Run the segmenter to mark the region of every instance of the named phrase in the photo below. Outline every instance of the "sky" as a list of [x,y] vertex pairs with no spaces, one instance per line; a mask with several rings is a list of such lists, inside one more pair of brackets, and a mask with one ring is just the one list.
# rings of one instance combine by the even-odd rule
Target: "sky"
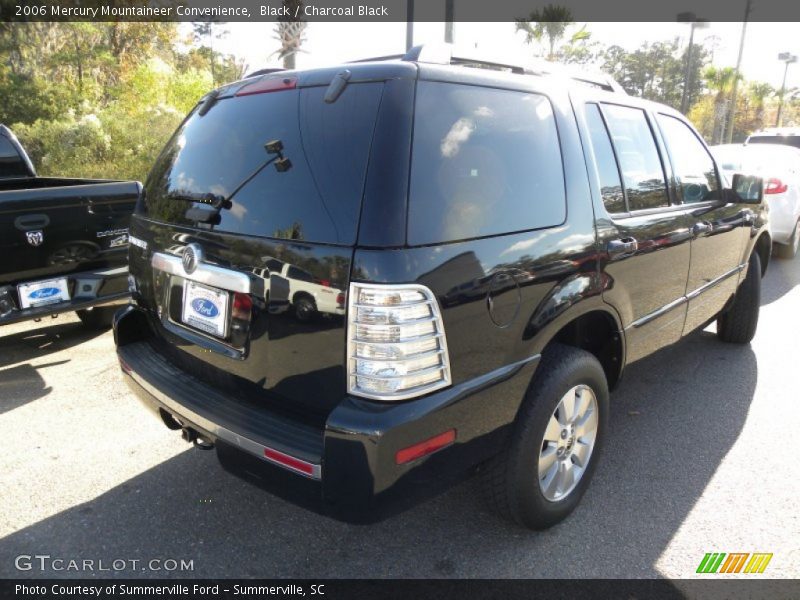
[[[405,49],[406,23],[327,23],[313,22],[308,24],[304,49],[297,59],[298,68],[324,66],[367,57],[402,53]],[[797,23],[748,23],[742,69],[745,79],[765,81],[778,88],[783,77],[784,65],[776,59],[779,52],[788,52],[800,55],[800,40]],[[515,31],[513,23],[455,23],[455,45],[486,53],[498,60],[504,58],[510,62],[517,62],[533,55],[532,48],[524,43],[524,33]],[[273,37],[274,23],[228,23],[220,26],[230,32],[215,44],[215,49],[244,58],[250,70],[280,65],[274,53],[279,45]],[[593,39],[605,45],[617,44],[628,50],[636,49],[645,41],[670,40],[678,36],[684,44],[688,43],[689,24],[661,22],[657,23],[586,23]],[[735,66],[742,23],[709,23],[706,28],[695,30],[695,43],[705,43],[707,48],[713,48],[713,63],[718,66]],[[444,22],[432,23],[416,23],[414,27],[414,43],[442,42],[444,38]],[[789,66],[787,87],[800,86],[800,63]]]

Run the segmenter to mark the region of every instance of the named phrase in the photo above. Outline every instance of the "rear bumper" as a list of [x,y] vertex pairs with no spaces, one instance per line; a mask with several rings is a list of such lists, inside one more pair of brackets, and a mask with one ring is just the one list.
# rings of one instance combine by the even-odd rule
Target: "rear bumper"
[[[123,304],[127,302],[130,296],[127,279],[128,273],[127,267],[118,267],[87,271],[60,276],[56,275],[41,279],[54,279],[60,277],[66,277],[71,291],[71,300],[39,307],[23,309],[15,308],[9,313],[0,317],[0,325],[6,325],[99,306]],[[16,292],[16,285],[5,285],[0,288],[13,289],[12,295],[15,305],[19,307],[19,299]]]
[[[147,340],[140,326],[120,326],[127,319],[136,320],[137,308],[129,307],[115,318],[115,333],[123,376],[129,387],[144,404],[164,418],[166,413],[214,442],[222,467],[296,504],[344,521],[364,523],[380,520],[448,488],[502,448],[538,361],[536,356],[472,380],[410,402],[381,403],[345,396],[322,427],[314,427],[222,393],[162,360]],[[404,464],[396,464],[397,452],[452,429],[456,430],[456,442],[430,455]]]

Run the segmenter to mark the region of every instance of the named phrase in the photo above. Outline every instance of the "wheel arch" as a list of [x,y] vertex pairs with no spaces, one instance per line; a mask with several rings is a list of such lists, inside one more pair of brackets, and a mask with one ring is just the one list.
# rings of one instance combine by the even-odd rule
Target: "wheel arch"
[[762,277],[766,274],[770,259],[772,250],[772,240],[770,234],[765,230],[757,239],[752,250],[758,253],[761,264],[761,271]]
[[598,296],[594,296],[572,306],[539,333],[536,353],[544,355],[553,344],[561,344],[585,350],[594,355],[603,367],[610,389],[614,389],[620,380],[625,362],[625,338],[620,318],[615,309]]
[[291,301],[294,305],[298,300],[302,298],[306,298],[312,302],[316,307],[316,298],[310,292],[303,290],[299,290],[292,295],[292,299]]

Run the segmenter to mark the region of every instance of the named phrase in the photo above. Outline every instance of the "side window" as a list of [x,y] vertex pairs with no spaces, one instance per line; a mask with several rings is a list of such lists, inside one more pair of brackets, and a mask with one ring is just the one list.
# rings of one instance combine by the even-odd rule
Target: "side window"
[[19,177],[28,175],[27,167],[23,161],[16,148],[5,136],[0,135],[0,177]]
[[719,198],[720,187],[713,160],[708,152],[688,126],[678,119],[665,115],[658,115],[657,119],[665,140],[673,167],[681,192],[681,196],[684,203],[696,203]]
[[628,205],[630,211],[670,206],[664,174],[656,145],[644,111],[636,108],[604,104],[602,109],[613,141],[622,174],[626,192]]
[[566,216],[566,201],[562,158],[554,114],[549,99],[541,94],[456,84],[421,81],[417,89],[408,214],[408,242],[412,245],[438,243],[554,226],[563,222]]
[[288,278],[306,282],[313,282],[313,277],[309,273],[297,267],[291,266],[287,271],[287,276]]
[[600,182],[602,198],[608,213],[621,213],[627,211],[619,172],[613,149],[604,123],[599,108],[596,104],[587,104],[585,113],[589,131],[590,140],[594,153]]

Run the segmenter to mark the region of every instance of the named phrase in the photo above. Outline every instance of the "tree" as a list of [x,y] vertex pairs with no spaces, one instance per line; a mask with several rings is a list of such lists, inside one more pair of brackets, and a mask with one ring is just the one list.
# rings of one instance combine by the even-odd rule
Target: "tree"
[[729,96],[733,88],[733,82],[738,78],[735,70],[731,67],[718,68],[713,66],[708,66],[703,74],[706,85],[714,94],[714,125],[711,138],[713,144],[721,143],[725,136],[725,125],[728,108]]
[[[227,35],[227,29],[215,30],[213,21],[208,22],[196,22],[192,23],[194,40],[200,44],[199,52],[206,56],[210,66],[213,87],[217,87],[218,78],[217,71],[217,62],[219,53],[214,51],[214,39],[218,40]],[[204,45],[206,41],[208,45]]]
[[748,95],[751,100],[756,112],[756,120],[759,128],[764,126],[765,101],[775,94],[775,89],[769,84],[765,82],[751,82],[748,89]]
[[[296,55],[301,51],[301,47],[305,40],[305,31],[308,24],[300,18],[280,16],[276,25],[274,38],[280,43],[280,48],[275,52],[282,61],[284,68],[293,70],[296,66]],[[283,4],[289,15],[303,15],[303,0],[283,0]]]
[[[176,47],[178,29],[175,23],[145,22],[96,23],[80,22],[0,23],[0,121],[10,126],[21,139],[41,175],[144,180],[156,157],[183,117],[212,86],[208,60],[197,61],[196,48],[185,52]],[[224,74],[240,71],[244,67],[231,57],[223,57],[219,66]]]
[[[564,38],[568,30],[574,23],[571,11],[566,7],[549,4],[541,9],[537,9],[530,13],[527,19],[520,18],[516,20],[516,31],[523,31],[526,35],[525,43],[532,44],[534,41],[538,43],[547,38],[548,49],[547,60],[555,60],[557,56],[556,49],[556,44]],[[589,39],[591,34],[587,31],[585,25],[570,36],[569,44],[573,45]]]
[[[629,94],[642,97],[669,105],[677,109],[680,105],[685,83],[684,72],[686,61],[685,51],[681,52],[678,38],[667,42],[645,43],[635,51],[629,52],[616,45],[607,48],[599,54],[598,58],[603,70],[612,75]],[[702,68],[707,60],[707,53],[704,49],[695,47],[690,66],[694,74],[688,96],[692,101],[703,91]]]

